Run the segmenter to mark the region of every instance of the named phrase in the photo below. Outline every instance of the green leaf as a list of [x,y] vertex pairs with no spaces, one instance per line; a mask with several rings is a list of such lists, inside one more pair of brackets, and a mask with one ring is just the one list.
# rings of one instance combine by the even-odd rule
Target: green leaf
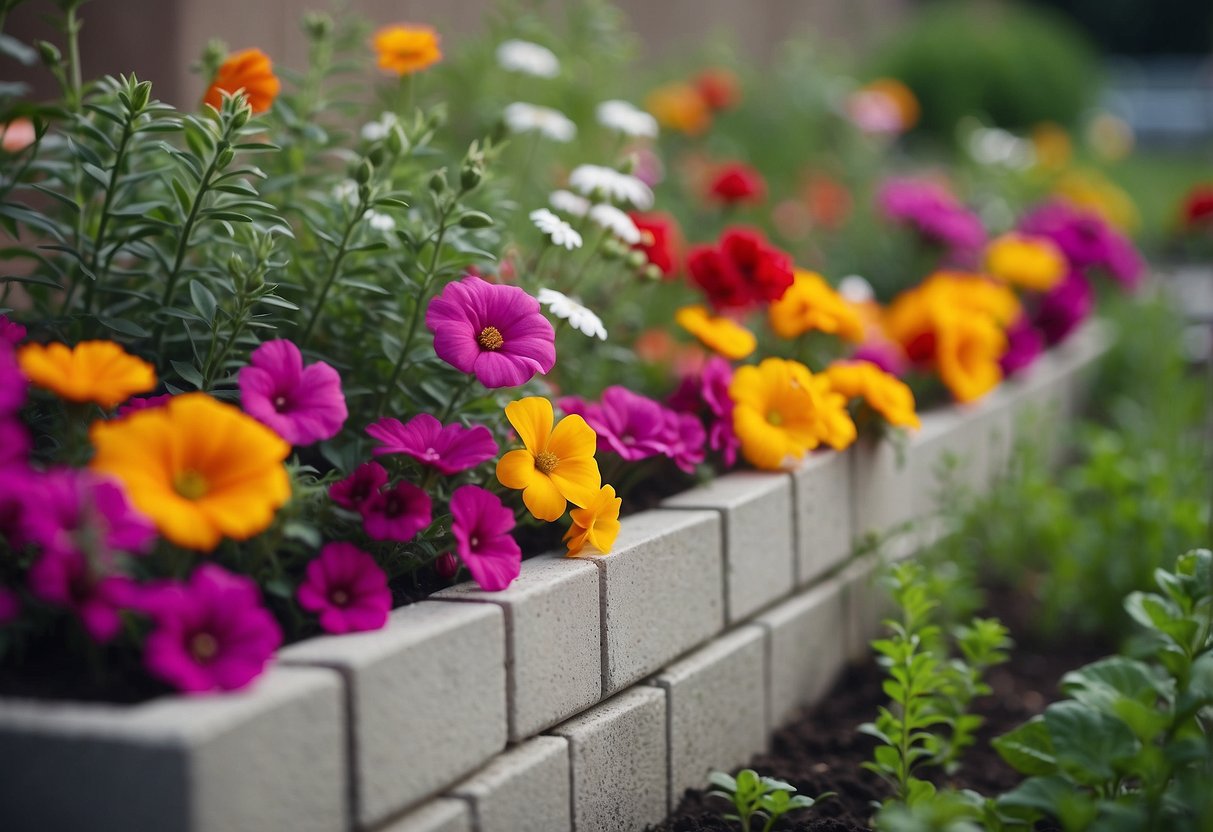
[[1056,817],[1060,803],[1073,792],[1073,784],[1061,775],[1040,777],[1031,777],[1012,790],[997,799],[997,805],[1033,809],[1050,816]]
[[1089,785],[1098,785],[1110,782],[1116,778],[1115,764],[1133,756],[1141,745],[1126,725],[1118,719],[1075,701],[1066,701],[1051,705],[1043,715],[1052,741],[1057,764],[1064,772],[1077,781]]
[[731,793],[735,792],[737,787],[737,782],[733,777],[724,772],[714,771],[709,776],[709,783]]
[[174,360],[170,362],[173,368],[181,378],[191,384],[197,389],[202,389],[204,385],[204,380],[202,374],[196,368],[189,364]]
[[1078,701],[1109,713],[1113,704],[1123,697],[1151,706],[1160,696],[1170,701],[1174,695],[1174,684],[1141,661],[1121,656],[1111,656],[1064,675],[1061,681],[1062,690]]
[[1021,773],[1029,775],[1047,775],[1056,772],[1056,766],[1051,737],[1042,717],[1037,716],[1010,732],[992,740],[992,745],[1000,756],[1010,765]]
[[211,291],[198,280],[190,280],[189,289],[192,302],[207,323],[213,323],[218,306],[217,300]]
[[0,54],[26,66],[34,65],[38,58],[37,52],[33,49],[15,38],[8,35],[0,34]]
[[141,326],[127,319],[106,317],[98,316],[97,320],[105,327],[119,333],[138,338],[145,338],[150,337],[151,333]]

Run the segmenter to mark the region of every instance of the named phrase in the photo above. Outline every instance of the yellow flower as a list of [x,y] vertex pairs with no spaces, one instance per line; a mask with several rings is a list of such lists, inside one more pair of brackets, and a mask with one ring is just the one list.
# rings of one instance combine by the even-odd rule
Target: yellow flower
[[156,384],[155,370],[151,364],[125,352],[121,346],[111,341],[83,341],[73,348],[61,343],[43,345],[31,343],[18,349],[18,360],[24,374],[33,384],[52,391],[64,399],[79,403],[95,402],[108,410],[128,399],[131,395],[152,390]]
[[373,45],[377,55],[377,64],[380,69],[402,76],[414,73],[425,69],[440,61],[443,56],[439,46],[439,37],[432,28],[424,26],[398,25],[391,25],[379,29],[374,35]]
[[936,336],[936,362],[940,378],[959,402],[970,402],[979,399],[998,385],[1002,378],[1000,359],[1007,347],[1007,339],[1002,329],[988,317],[972,315],[959,310],[954,310],[940,316]]
[[602,477],[594,457],[597,436],[580,415],[567,415],[553,428],[554,414],[550,400],[540,397],[529,397],[507,404],[504,412],[526,448],[507,452],[496,465],[496,476],[504,487],[523,491],[523,502],[536,519],[551,522],[561,518],[569,501],[582,508],[589,507],[599,495]]
[[817,431],[821,441],[836,450],[840,451],[853,444],[857,436],[857,428],[847,406],[847,398],[839,392],[834,390],[828,378],[822,374],[813,375],[812,382],[819,396],[817,412],[818,427]]
[[749,462],[759,468],[770,470],[780,469],[800,459],[807,451],[817,447],[826,435],[838,439],[837,417],[828,410],[846,409],[843,396],[827,397],[806,366],[798,362],[768,357],[756,366],[742,366],[735,373],[728,392],[734,403],[734,429],[741,443],[742,453]]
[[1073,155],[1073,143],[1067,130],[1054,122],[1047,121],[1036,124],[1031,131],[1030,139],[1033,145],[1037,165],[1047,171],[1059,171],[1068,165]]
[[780,299],[771,304],[769,311],[769,322],[776,334],[784,338],[795,338],[811,330],[817,330],[836,335],[848,341],[857,342],[863,340],[864,328],[859,308],[841,296],[818,274],[809,271],[797,269],[792,284]]
[[651,91],[645,100],[645,107],[657,120],[662,127],[696,137],[706,131],[711,123],[711,109],[701,93],[693,84],[674,82],[657,88]]
[[728,318],[711,315],[705,307],[697,305],[679,308],[674,316],[678,324],[695,336],[706,346],[723,356],[732,360],[742,360],[754,351],[757,345],[755,336],[746,329]]
[[847,361],[833,364],[827,368],[824,374],[829,381],[833,390],[850,399],[861,398],[891,425],[917,428],[921,425],[916,411],[913,393],[907,385],[895,376],[884,371],[874,364],[866,361]]
[[95,422],[89,434],[96,451],[91,468],[120,480],[135,507],[150,518],[165,538],[181,547],[202,551],[212,551],[224,536],[239,540],[248,539],[269,527],[276,511],[291,497],[290,481],[284,463],[291,446],[271,430],[231,405],[222,403],[201,392],[174,396],[164,406],[138,411],[118,420]]
[[1041,237],[1034,237],[1011,232],[1003,235],[990,242],[986,252],[986,270],[994,277],[1023,289],[1036,292],[1046,292],[1056,286],[1065,275],[1068,265],[1064,254],[1051,240]]
[[609,554],[620,531],[619,515],[622,502],[611,485],[604,485],[590,504],[582,509],[573,509],[570,513],[572,524],[563,537],[568,547],[567,557],[575,557],[582,553],[587,543],[597,551],[586,554]]

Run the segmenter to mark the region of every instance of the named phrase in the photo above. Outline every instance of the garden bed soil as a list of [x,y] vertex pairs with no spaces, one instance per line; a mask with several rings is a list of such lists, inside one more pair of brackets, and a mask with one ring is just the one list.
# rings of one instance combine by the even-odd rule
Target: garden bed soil
[[[876,740],[857,731],[859,724],[874,720],[878,706],[887,703],[881,687],[884,676],[873,660],[850,666],[824,699],[774,735],[770,752],[756,757],[749,766],[764,775],[784,779],[808,797],[832,791],[837,794],[810,810],[794,813],[774,827],[789,832],[862,832],[871,829],[872,803],[889,795],[882,781],[860,765],[870,759]],[[1067,672],[1108,654],[1114,648],[1103,642],[1058,639],[1049,642],[1028,635],[1029,609],[1009,592],[990,592],[990,614],[1001,618],[1011,630],[1017,644],[1008,663],[992,670],[987,679],[994,693],[977,701],[974,710],[986,720],[973,747],[965,755],[962,768],[951,778],[940,775],[937,784],[993,795],[1013,788],[1022,778],[989,747],[990,740],[1020,725],[1059,698],[1058,682]],[[729,805],[723,798],[709,797],[705,791],[688,790],[674,814],[652,832],[736,832],[739,825],[722,817]]]

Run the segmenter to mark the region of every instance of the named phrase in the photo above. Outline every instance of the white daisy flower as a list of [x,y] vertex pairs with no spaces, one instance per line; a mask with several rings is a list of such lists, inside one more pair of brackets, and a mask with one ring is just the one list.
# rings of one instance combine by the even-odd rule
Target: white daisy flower
[[592,222],[610,232],[627,244],[634,245],[641,241],[641,233],[639,229],[627,213],[612,205],[606,204],[596,204],[589,211],[589,217]]
[[361,135],[364,140],[372,142],[385,139],[391,130],[398,122],[397,116],[391,112],[383,112],[378,120],[370,122],[362,126]]
[[363,219],[367,221],[372,229],[385,233],[390,233],[396,229],[396,220],[390,215],[372,210],[368,210],[363,214]]
[[591,207],[591,201],[567,190],[559,189],[550,194],[549,201],[553,208],[573,216],[582,217],[588,213]]
[[858,304],[866,303],[875,299],[875,292],[870,282],[858,274],[851,274],[842,278],[838,287],[839,294],[848,301]]
[[628,203],[643,210],[651,208],[654,201],[652,190],[640,178],[603,166],[583,164],[573,170],[569,178],[569,183],[572,188],[587,196],[600,192],[615,202]]
[[654,116],[623,100],[608,100],[599,104],[596,111],[597,119],[603,126],[629,136],[655,138],[658,134],[658,123]]
[[566,143],[573,140],[577,133],[576,125],[562,113],[554,109],[522,102],[514,102],[506,107],[503,114],[506,125],[512,132],[519,133],[536,131],[555,141]]
[[564,220],[546,208],[541,208],[530,212],[529,217],[538,229],[549,238],[554,245],[561,246],[570,251],[580,248],[583,242],[581,235]]
[[496,55],[498,63],[503,69],[545,78],[552,78],[559,74],[560,64],[556,55],[550,50],[538,44],[521,40],[513,39],[502,42],[497,48]]
[[599,317],[592,311],[575,300],[557,291],[544,288],[539,290],[537,298],[541,304],[547,306],[550,312],[557,317],[568,321],[573,327],[589,337],[595,337],[605,341],[607,337],[607,333]]
[[352,179],[346,179],[334,186],[331,192],[334,199],[352,205],[356,205],[358,201],[359,185]]

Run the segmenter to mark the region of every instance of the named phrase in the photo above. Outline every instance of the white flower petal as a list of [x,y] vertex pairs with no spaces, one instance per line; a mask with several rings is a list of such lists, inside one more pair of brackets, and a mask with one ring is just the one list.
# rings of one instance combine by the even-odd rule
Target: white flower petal
[[538,44],[527,41],[513,39],[502,42],[497,48],[496,53],[497,62],[503,69],[545,78],[552,78],[559,74],[560,66],[559,59],[552,51]]
[[625,101],[619,100],[608,100],[599,104],[596,110],[597,120],[604,126],[628,136],[654,138],[658,135],[658,124],[654,116]]
[[610,232],[627,244],[634,245],[641,241],[641,232],[632,219],[623,211],[613,205],[605,204],[596,204],[589,210],[589,217],[594,223]]
[[556,317],[567,320],[571,326],[589,337],[596,337],[602,340],[607,340],[607,333],[599,317],[592,311],[575,300],[557,291],[549,289],[540,289],[537,297],[541,304],[548,307],[550,312]]
[[503,118],[510,131],[516,133],[537,132],[554,141],[565,143],[572,141],[577,131],[576,125],[562,113],[554,109],[522,102],[508,104],[503,113]]
[[554,245],[561,246],[570,251],[581,247],[583,243],[582,236],[564,220],[546,208],[541,208],[533,211],[528,215],[537,228],[550,239]]
[[610,168],[596,165],[584,164],[574,169],[569,178],[569,183],[572,188],[584,195],[602,194],[614,202],[630,204],[643,210],[651,208],[654,201],[652,190],[642,181],[636,177]]
[[575,216],[582,217],[589,212],[591,205],[590,200],[566,190],[560,189],[552,192],[549,198],[550,204],[556,209]]

